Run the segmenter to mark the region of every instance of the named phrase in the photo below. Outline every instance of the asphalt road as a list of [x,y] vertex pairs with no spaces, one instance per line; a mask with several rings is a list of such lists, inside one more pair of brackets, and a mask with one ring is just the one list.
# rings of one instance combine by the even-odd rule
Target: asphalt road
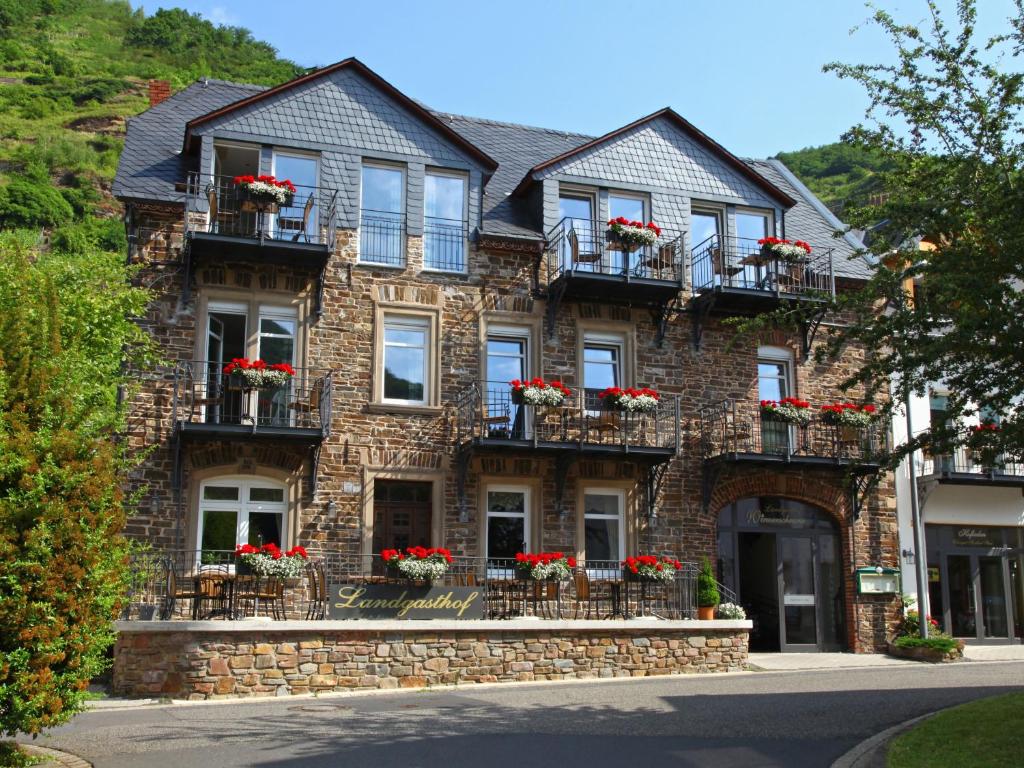
[[1024,688],[1024,662],[1012,662],[817,671],[713,675],[619,681],[518,685],[444,691],[149,707],[88,712],[36,743],[74,752],[102,768],[142,767],[159,768],[259,766],[267,768],[366,766],[377,768],[432,766],[477,768],[607,766],[826,766],[865,738],[915,716],[966,701]]

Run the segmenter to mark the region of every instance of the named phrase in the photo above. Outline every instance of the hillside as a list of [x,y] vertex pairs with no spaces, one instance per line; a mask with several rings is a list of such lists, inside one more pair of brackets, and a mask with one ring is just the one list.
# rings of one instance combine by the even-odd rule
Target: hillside
[[865,202],[870,196],[880,192],[878,173],[887,169],[883,161],[860,148],[839,142],[789,152],[780,152],[775,156],[784,163],[831,209],[838,214],[849,201]]
[[0,0],[0,228],[29,227],[57,227],[57,236],[84,236],[115,248],[122,238],[118,207],[108,193],[123,141],[124,119],[147,108],[147,80],[167,79],[176,90],[204,75],[263,84],[279,83],[303,71],[295,63],[281,58],[269,44],[254,40],[248,30],[215,26],[188,12],[174,9],[147,16],[126,2],[106,0]]

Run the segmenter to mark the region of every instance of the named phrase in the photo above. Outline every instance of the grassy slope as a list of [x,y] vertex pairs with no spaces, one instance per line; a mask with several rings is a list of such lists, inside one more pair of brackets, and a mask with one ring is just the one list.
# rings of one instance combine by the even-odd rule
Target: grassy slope
[[791,152],[780,152],[775,156],[783,162],[830,208],[839,213],[847,202],[852,200],[863,202],[871,195],[880,192],[877,173],[885,169],[884,163],[865,151],[840,142],[816,147],[811,147]]

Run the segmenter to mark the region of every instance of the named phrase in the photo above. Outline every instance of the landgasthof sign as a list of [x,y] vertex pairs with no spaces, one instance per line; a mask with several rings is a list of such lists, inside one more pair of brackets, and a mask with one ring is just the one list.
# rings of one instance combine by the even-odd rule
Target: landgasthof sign
[[394,584],[375,584],[369,585],[344,584],[330,586],[328,612],[329,619],[444,619],[467,620],[484,618],[484,591],[483,587],[409,586]]

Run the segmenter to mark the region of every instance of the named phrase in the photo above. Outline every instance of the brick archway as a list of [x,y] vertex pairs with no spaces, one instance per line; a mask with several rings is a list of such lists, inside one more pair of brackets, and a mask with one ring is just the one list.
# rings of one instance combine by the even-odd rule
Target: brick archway
[[849,491],[839,486],[809,477],[766,472],[758,472],[728,479],[717,484],[711,496],[708,512],[717,520],[717,515],[725,506],[742,498],[772,496],[788,498],[814,505],[831,515],[841,531],[845,532],[848,525],[850,509]]

